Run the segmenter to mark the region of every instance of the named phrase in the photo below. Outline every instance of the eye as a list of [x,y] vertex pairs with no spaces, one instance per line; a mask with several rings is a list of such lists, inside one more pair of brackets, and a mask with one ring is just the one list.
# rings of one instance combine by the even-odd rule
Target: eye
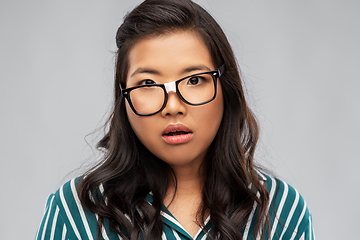
[[191,76],[187,82],[188,85],[199,85],[203,80],[201,77],[197,76],[193,76],[192,78]]
[[147,79],[141,81],[137,84],[141,86],[142,85],[151,85],[156,84],[153,80]]

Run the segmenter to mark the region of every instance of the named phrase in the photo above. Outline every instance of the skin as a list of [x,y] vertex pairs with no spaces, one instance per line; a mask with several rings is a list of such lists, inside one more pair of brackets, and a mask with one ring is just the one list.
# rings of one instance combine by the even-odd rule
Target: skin
[[[168,186],[167,195],[163,202],[193,238],[199,229],[196,223],[196,212],[201,202],[202,178],[200,167],[207,151],[217,132],[223,116],[223,97],[220,83],[218,79],[218,94],[214,100],[201,106],[191,106],[185,103],[173,92],[169,92],[167,105],[161,112],[151,116],[139,116],[134,113],[126,101],[127,116],[134,131],[139,139],[152,153],[165,162],[173,169],[178,181],[177,192],[173,200],[174,189],[173,185]],[[129,53],[129,67],[126,88],[138,85],[139,81],[149,78],[157,83],[165,83],[180,79],[191,74],[214,70],[220,67],[214,65],[209,51],[199,34],[193,31],[177,31],[155,37],[151,37],[141,40],[134,45]],[[193,134],[189,142],[178,144],[170,144],[163,140],[162,134],[165,128],[171,124],[179,124],[184,125],[190,129]]]

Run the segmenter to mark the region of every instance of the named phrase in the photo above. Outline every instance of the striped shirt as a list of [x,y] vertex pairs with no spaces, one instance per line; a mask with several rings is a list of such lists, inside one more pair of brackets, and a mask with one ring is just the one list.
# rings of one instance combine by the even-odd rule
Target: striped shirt
[[[68,239],[96,239],[97,235],[97,215],[86,210],[81,204],[75,187],[77,179],[73,179],[62,186],[55,194],[51,194],[47,200],[45,212],[36,236],[36,240],[53,239],[59,240]],[[263,183],[266,185],[270,195],[270,203],[268,212],[270,228],[270,239],[277,239],[290,240],[294,239],[305,240],[310,240],[314,239],[314,235],[311,215],[302,196],[294,188],[280,180],[261,173],[259,173]],[[207,236],[204,228],[208,229],[211,233],[210,217],[205,221],[205,225],[200,229],[193,239],[165,207],[161,213],[163,218],[164,228],[163,234],[161,240],[206,240]],[[245,227],[241,232],[244,240],[254,240],[254,228],[257,210],[257,205],[255,202],[253,208]],[[106,220],[104,222],[102,238],[106,240],[121,239],[116,233],[110,230]],[[151,194],[146,198],[151,203]]]

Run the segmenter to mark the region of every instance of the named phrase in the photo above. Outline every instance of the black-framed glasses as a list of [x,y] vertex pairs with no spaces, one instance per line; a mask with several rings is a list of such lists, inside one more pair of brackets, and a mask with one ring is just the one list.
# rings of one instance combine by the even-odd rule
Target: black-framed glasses
[[167,103],[168,93],[175,91],[180,99],[187,104],[196,106],[205,104],[215,99],[217,94],[217,80],[222,74],[224,70],[224,65],[223,65],[216,70],[194,74],[169,83],[161,84],[155,84],[153,83],[141,85],[124,89],[120,86],[122,94],[127,100],[134,113],[141,116],[148,116],[156,114],[163,110]]

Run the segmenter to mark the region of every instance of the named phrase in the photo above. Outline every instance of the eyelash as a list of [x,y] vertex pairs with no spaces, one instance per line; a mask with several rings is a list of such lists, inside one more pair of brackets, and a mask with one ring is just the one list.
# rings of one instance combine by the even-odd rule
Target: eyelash
[[[199,84],[206,79],[202,78],[204,77],[196,76],[192,76],[194,77],[190,77],[187,81],[188,84],[191,80],[195,79],[199,81],[198,83],[197,83],[193,85],[198,85]],[[189,84],[192,85],[194,84]]]
[[[140,86],[146,85],[150,85],[157,84],[154,80],[148,79],[144,79],[140,81],[139,81],[137,85]],[[192,76],[194,77],[190,77],[187,81],[188,84],[190,80],[194,78],[197,78],[195,79],[199,80],[200,83],[195,84],[197,85],[199,84],[206,79],[202,78],[204,77],[198,76]]]
[[156,84],[153,80],[149,79],[145,79],[141,81],[138,83],[139,86],[144,85],[149,85]]

